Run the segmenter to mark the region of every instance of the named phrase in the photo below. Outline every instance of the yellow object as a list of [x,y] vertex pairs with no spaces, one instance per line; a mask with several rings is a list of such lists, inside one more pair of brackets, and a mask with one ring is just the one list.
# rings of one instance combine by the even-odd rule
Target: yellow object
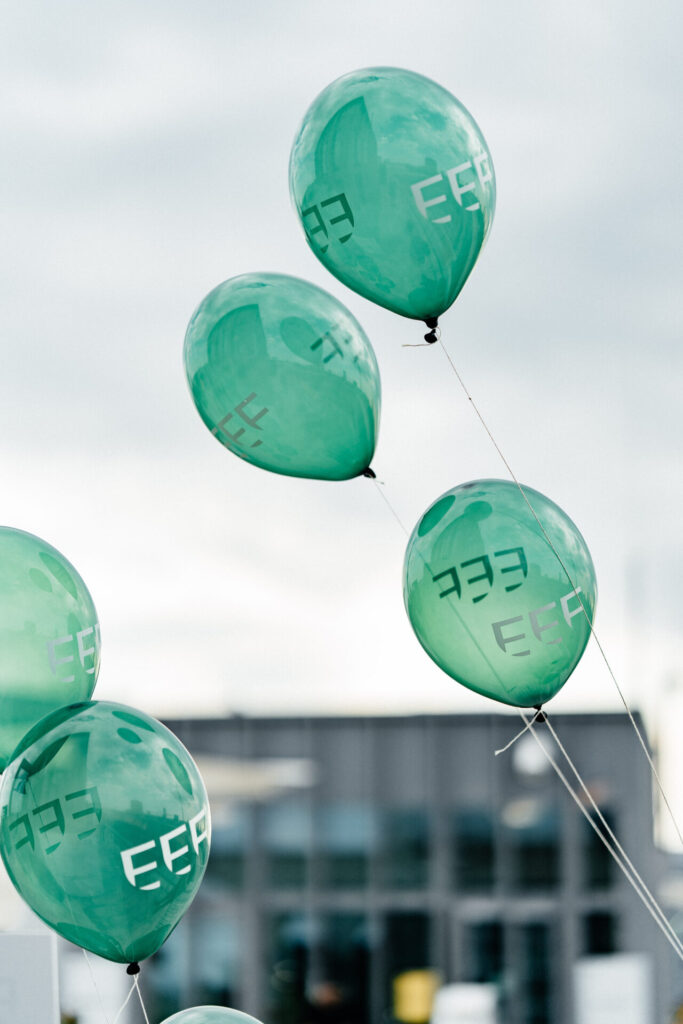
[[396,976],[393,981],[393,987],[394,1017],[405,1024],[426,1024],[430,1018],[435,994],[441,983],[440,975],[435,970],[424,969],[408,971]]

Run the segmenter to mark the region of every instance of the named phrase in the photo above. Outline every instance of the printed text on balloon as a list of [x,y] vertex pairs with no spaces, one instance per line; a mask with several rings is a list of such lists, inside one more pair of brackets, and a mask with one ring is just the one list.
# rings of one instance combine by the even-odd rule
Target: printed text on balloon
[[[492,180],[493,176],[487,153],[482,152],[470,161],[469,160],[450,169],[445,172],[453,197],[460,207],[463,207],[463,197],[475,192],[478,182],[483,185]],[[444,174],[440,173],[410,186],[419,212],[429,220],[427,209],[448,201],[447,193],[441,192],[437,195],[431,194],[430,198],[425,198],[423,191],[444,181]],[[431,221],[437,224],[449,223],[452,219],[451,213]],[[477,200],[463,208],[467,211],[472,212],[480,209],[481,203]],[[470,174],[464,181],[459,179],[459,175],[465,175],[469,170]]]
[[[459,563],[461,569],[480,563],[483,571],[480,575],[474,575],[464,581],[468,585],[486,580],[491,588],[494,582],[494,573],[491,561],[488,555],[485,554]],[[500,558],[510,555],[516,556],[517,563],[500,567],[500,573],[507,573],[521,571],[525,578],[529,568],[523,547],[515,547],[494,552],[493,558]],[[440,598],[446,597],[455,592],[460,599],[462,589],[460,579],[455,566],[452,566],[432,577],[434,583],[449,576],[451,585],[439,593]],[[472,597],[472,602],[477,603],[488,596],[488,591]],[[508,592],[516,589],[521,586],[523,581],[519,581],[504,588]]]
[[[64,809],[59,798],[48,801],[35,808],[31,813],[32,818],[39,817],[40,824],[37,830],[40,835],[47,836],[55,830],[59,833],[58,841],[50,841],[50,845],[46,846],[45,853],[50,854],[58,848],[65,833],[67,821],[77,821],[89,815],[94,815],[99,823],[102,812],[97,787],[93,786],[67,794],[63,797]],[[24,829],[23,834],[19,833],[14,849],[18,850],[28,844],[35,851],[35,833],[28,814],[24,813],[7,827],[10,834],[20,826]],[[93,833],[96,828],[89,820],[90,827],[76,833],[76,838],[83,839]],[[52,818],[45,821],[42,816],[52,814]],[[77,800],[80,803],[70,803]]]
[[[47,640],[47,652],[52,673],[62,682],[75,682],[75,675],[65,676],[57,676],[58,666],[71,663],[75,661],[74,645],[81,665],[87,674],[91,675],[95,673],[95,665],[86,668],[86,659],[92,657],[95,661],[95,655],[100,645],[100,631],[99,622],[78,632],[53,639]],[[57,649],[64,647],[69,644],[73,653],[57,653]],[[92,633],[94,646],[86,646],[85,641]]]
[[[154,859],[135,866],[133,858],[145,852],[155,849],[158,841],[164,865],[171,874],[183,875],[189,873],[192,869],[190,844],[171,846],[176,841],[182,842],[181,837],[185,838],[188,831],[193,853],[198,857],[200,844],[209,840],[206,825],[208,814],[205,807],[189,821],[155,839],[120,852],[124,870],[127,879],[132,886],[138,888],[137,877],[153,871],[158,868],[158,861]],[[161,887],[161,880],[157,879],[139,887],[143,891],[154,890]],[[181,866],[174,868],[174,862],[182,858],[186,861]],[[200,832],[198,826],[203,820],[204,830]]]
[[[224,427],[233,417],[234,412],[250,427],[257,430],[263,429],[258,422],[269,411],[266,406],[253,416],[244,411],[246,406],[258,396],[253,391],[235,407],[233,411],[226,414],[210,432],[215,435],[222,434],[225,439],[234,443],[246,444],[240,440],[246,429],[242,426],[233,434],[229,433]],[[254,448],[262,444],[262,440],[258,439],[249,446]]]
[[[531,655],[531,650],[527,649],[517,652],[508,652],[507,648],[510,644],[526,639],[526,633],[504,636],[503,628],[514,623],[524,621],[523,614],[506,619],[491,624],[497,644],[504,653],[512,653],[514,657],[522,657]],[[539,623],[539,617],[542,613],[551,611],[558,605],[554,601],[528,612],[529,618],[534,636],[540,642],[547,645],[557,644],[561,642],[561,636],[551,640],[545,640],[541,634],[560,625],[560,619],[554,619],[549,622]],[[569,628],[573,628],[573,618],[584,611],[583,607],[578,595],[581,591],[579,587],[562,597],[560,602],[562,609],[563,616]],[[579,600],[579,606],[570,611],[568,603],[573,596]]]
[[[329,209],[329,213],[336,212],[335,216],[329,216],[329,224],[334,225],[346,221],[351,228],[351,232],[346,228],[342,229],[345,233],[335,239],[343,244],[351,238],[355,224],[354,216],[345,194],[340,193],[321,202],[319,207],[316,203],[301,211],[302,221],[306,227],[309,240],[314,235],[322,232],[325,238],[329,240],[329,233],[321,210],[337,206],[341,209],[341,213]],[[306,218],[311,216],[315,217],[315,226],[311,228],[306,225]],[[320,244],[320,252],[325,253],[328,248],[328,243]]]

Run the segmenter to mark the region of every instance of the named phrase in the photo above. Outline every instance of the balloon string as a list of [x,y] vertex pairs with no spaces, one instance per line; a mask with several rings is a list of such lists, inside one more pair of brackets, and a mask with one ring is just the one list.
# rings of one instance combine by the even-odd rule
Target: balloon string
[[[529,730],[531,724],[527,723],[505,746],[494,751],[494,756],[498,756],[506,752]],[[539,718],[538,713],[532,721],[533,723]]]
[[90,959],[87,954],[87,951],[82,946],[82,951],[86,961],[90,975],[103,1016],[107,1024],[109,1024],[109,1019],[104,1007],[99,989],[95,978]]
[[408,538],[409,532],[405,526],[394,508],[386,496],[386,494],[383,488],[383,482],[374,479],[373,482],[378,492],[381,496],[383,500],[401,529]]
[[137,973],[134,977],[134,987],[137,991],[138,996],[140,1004],[146,1024],[149,1024],[149,1020],[144,1004],[138,982],[138,977]]
[[125,1008],[130,1000],[132,996],[136,986],[136,982],[134,981],[125,1000],[123,1004],[117,1013],[112,1024],[116,1024]]
[[537,524],[566,575],[571,587],[575,592],[593,637],[646,757],[660,794],[670,816],[681,843],[683,846],[683,835],[665,792],[658,772],[639,728],[595,630],[582,598],[563,560],[535,512],[524,490],[473,399],[441,339],[439,339],[439,344],[467,398],[523,498]]
[[632,862],[606,819],[600,810],[592,795],[588,789],[551,723],[549,716],[545,712],[544,720],[553,738],[579,783],[583,792],[612,842],[621,855],[652,905],[656,908],[664,923],[677,945],[681,953],[683,953],[683,943],[669,922]]
[[[626,855],[621,856],[597,824],[551,754],[540,739],[534,726],[535,719],[528,720],[523,710],[519,709],[520,715],[528,727],[533,737],[579,809],[613,858],[674,950],[679,959],[683,961],[683,945],[668,920],[652,895],[642,881]],[[564,748],[560,746],[578,778],[578,772],[571,762]],[[591,804],[597,809],[592,797],[588,794]],[[588,792],[583,782],[579,779],[584,790]],[[604,819],[600,813],[600,818],[604,823]]]

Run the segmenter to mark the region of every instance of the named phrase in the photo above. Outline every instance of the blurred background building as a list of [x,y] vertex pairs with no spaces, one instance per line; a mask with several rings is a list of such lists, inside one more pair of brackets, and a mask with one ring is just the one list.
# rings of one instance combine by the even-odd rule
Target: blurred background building
[[[457,1024],[577,1024],[601,1020],[640,1024],[671,1020],[679,999],[670,950],[598,837],[579,812],[529,733],[498,758],[493,754],[515,734],[516,719],[503,715],[445,715],[396,718],[242,718],[166,722],[197,758],[210,793],[214,820],[213,847],[205,880],[189,913],[141,975],[154,1021],[192,1004],[213,1003],[239,1007],[269,1024],[378,1024],[391,1022]],[[654,846],[651,774],[626,716],[614,714],[555,715],[552,721],[593,795],[648,885],[655,891],[671,866]],[[600,1017],[600,1001],[625,1000],[619,1016]]]
[[[197,759],[211,797],[214,831],[208,870],[193,905],[157,955],[144,962],[140,976],[150,1024],[158,1024],[179,1009],[206,1003],[240,1008],[268,1024],[614,1024],[671,1024],[683,1021],[683,973],[680,964],[600,840],[570,798],[532,735],[526,733],[497,758],[494,754],[517,732],[516,716],[499,714],[402,717],[231,718],[167,722]],[[124,969],[59,940],[28,911],[3,874],[0,898],[0,1023],[8,1006],[21,1006],[26,1024],[58,1024],[60,1005],[62,1024],[145,1024],[135,997],[119,1012],[132,984]],[[683,935],[683,857],[655,847],[651,774],[628,719],[622,714],[552,715],[553,724],[591,792],[679,935]],[[536,734],[555,756],[547,729],[540,725]]]

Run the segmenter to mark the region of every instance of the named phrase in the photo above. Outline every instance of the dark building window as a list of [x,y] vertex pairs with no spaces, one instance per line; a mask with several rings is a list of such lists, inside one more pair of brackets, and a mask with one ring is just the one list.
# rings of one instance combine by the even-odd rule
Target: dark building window
[[[405,977],[410,972],[422,972],[430,967],[430,919],[428,913],[416,912],[394,912],[386,914],[384,933],[384,955],[386,1006],[389,1011],[383,1018],[389,1021],[406,1021],[406,1016],[401,1010],[401,1003],[405,1001],[405,984],[410,985],[411,979]],[[424,1020],[426,1024],[429,1017],[429,1008],[426,1008]],[[422,1024],[422,1021],[413,1020],[413,1024]]]
[[306,1019],[307,1002],[306,993],[311,950],[312,923],[305,915],[296,913],[270,914],[267,921],[267,1013],[264,1018],[271,1024],[302,1024]]
[[550,932],[548,924],[535,923],[522,926],[522,942],[523,966],[522,970],[524,1009],[522,1020],[523,1024],[551,1024],[550,1008],[551,982]]
[[[613,844],[608,832],[604,825],[597,816],[593,814],[593,819],[600,835],[584,819],[582,823],[583,835],[583,871],[585,886],[590,890],[604,890],[613,886],[615,879],[615,870],[617,866],[610,852],[606,847],[600,837],[602,835]],[[603,816],[612,831],[617,836],[615,825],[614,816],[610,811],[603,812]]]
[[384,887],[398,889],[423,888],[428,884],[429,866],[429,829],[427,812],[421,808],[393,808],[384,811],[382,815],[381,860],[381,883]]
[[366,918],[361,913],[330,913],[322,916],[320,945],[318,951],[318,978],[310,988],[309,1000],[310,1008],[308,1020],[313,1024],[328,1022],[336,1024],[368,1024],[370,1017],[369,995],[370,961],[369,939]]
[[615,916],[607,912],[594,912],[585,916],[583,920],[583,938],[584,954],[589,955],[611,954],[617,951],[617,920]]
[[304,887],[307,883],[309,854],[311,842],[311,817],[309,804],[305,801],[290,799],[271,804],[263,808],[262,819],[262,837],[263,841],[266,885],[274,888],[295,889]]
[[465,927],[464,945],[468,962],[466,981],[477,983],[494,983],[500,980],[503,969],[503,926],[501,922],[494,921],[471,924]]
[[320,882],[324,887],[339,888],[362,888],[368,883],[369,861],[375,842],[376,829],[373,811],[369,805],[357,803],[342,803],[320,807],[317,816],[317,835],[320,870]]
[[452,883],[456,889],[466,892],[489,891],[495,884],[495,859],[494,826],[492,814],[484,809],[469,809],[455,812],[452,818]]
[[560,883],[561,843],[559,813],[553,806],[537,798],[525,798],[510,802],[503,810],[503,819],[506,825],[506,842],[512,875],[511,880],[514,889],[524,891],[542,891],[556,888]]

